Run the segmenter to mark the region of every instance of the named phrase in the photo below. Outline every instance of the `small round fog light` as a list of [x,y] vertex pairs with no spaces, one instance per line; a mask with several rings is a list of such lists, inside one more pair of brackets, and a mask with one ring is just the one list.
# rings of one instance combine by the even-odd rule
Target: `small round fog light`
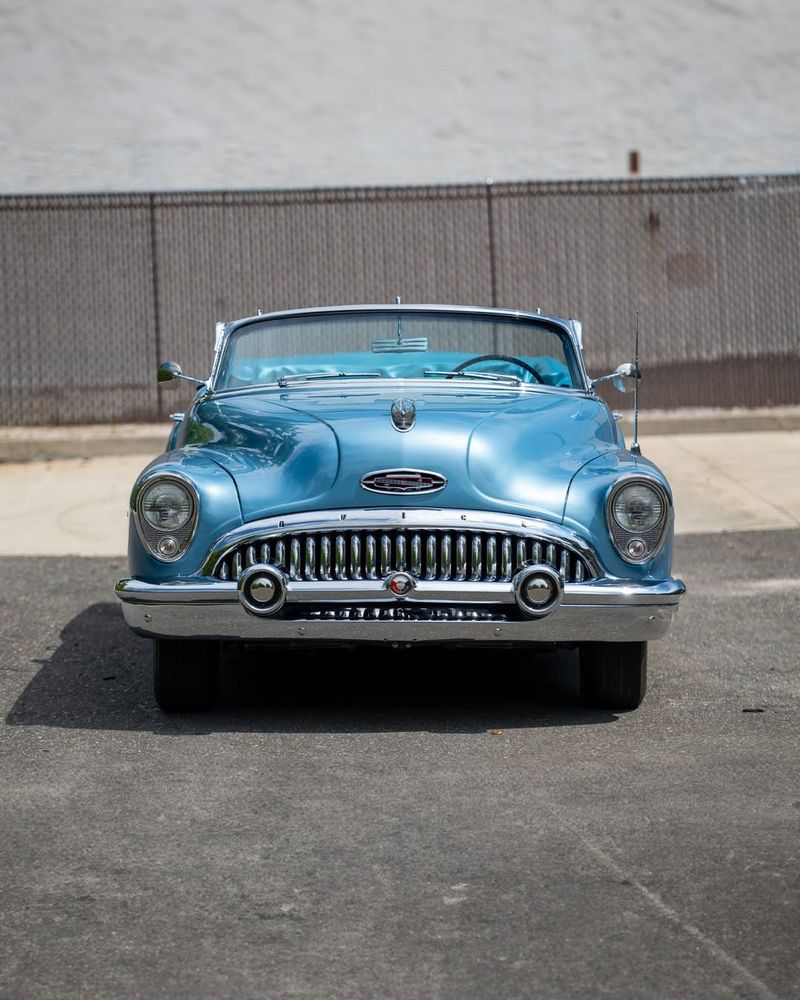
[[526,602],[535,607],[540,607],[548,603],[552,598],[554,591],[553,583],[548,579],[542,576],[532,576],[526,582],[523,589]]
[[159,539],[157,547],[160,554],[165,557],[169,558],[174,556],[178,550],[178,542],[173,536],[167,535]]
[[274,600],[277,590],[276,581],[271,577],[264,575],[259,575],[251,579],[249,586],[249,595],[251,600],[259,604],[265,605]]
[[283,575],[279,569],[269,564],[258,564],[248,568],[240,575],[237,585],[238,595],[243,606],[253,614],[262,616],[275,614],[282,608],[287,598],[287,590]]
[[562,580],[555,569],[548,564],[538,564],[522,568],[514,577],[514,586],[517,602],[521,610],[530,617],[542,617],[551,613],[559,604],[563,590]]
[[638,559],[642,558],[646,554],[647,548],[646,544],[640,537],[629,540],[626,546],[626,552],[631,558]]

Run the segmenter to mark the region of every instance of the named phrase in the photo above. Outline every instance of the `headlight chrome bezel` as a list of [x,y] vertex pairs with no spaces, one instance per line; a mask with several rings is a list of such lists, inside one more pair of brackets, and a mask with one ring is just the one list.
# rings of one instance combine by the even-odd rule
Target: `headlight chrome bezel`
[[[606,523],[615,550],[626,562],[637,565],[650,561],[658,554],[664,542],[672,515],[672,508],[670,496],[662,484],[654,479],[639,475],[630,475],[617,480],[609,490],[606,499]],[[658,497],[661,503],[662,511],[660,520],[648,530],[630,530],[619,523],[614,514],[614,505],[621,492],[632,486],[643,486],[653,491]],[[632,542],[642,542],[645,550],[639,557],[628,553],[627,547]]]
[[[132,498],[132,505],[138,534],[149,554],[161,562],[170,563],[181,558],[191,543],[198,525],[200,503],[198,494],[194,485],[187,477],[175,472],[163,473],[155,472],[137,482]],[[165,528],[161,529],[151,524],[144,515],[143,508],[144,496],[159,482],[173,482],[186,491],[191,501],[191,513],[184,525],[177,529]],[[176,546],[174,553],[166,554],[159,550],[159,543],[168,538],[174,539]]]

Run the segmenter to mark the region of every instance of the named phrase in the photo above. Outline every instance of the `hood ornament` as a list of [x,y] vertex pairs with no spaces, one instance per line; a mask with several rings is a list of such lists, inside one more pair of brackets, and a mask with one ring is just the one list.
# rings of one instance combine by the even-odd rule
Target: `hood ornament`
[[393,400],[391,407],[391,418],[392,424],[397,431],[402,432],[410,431],[414,426],[416,419],[416,407],[414,401],[406,398],[400,398]]

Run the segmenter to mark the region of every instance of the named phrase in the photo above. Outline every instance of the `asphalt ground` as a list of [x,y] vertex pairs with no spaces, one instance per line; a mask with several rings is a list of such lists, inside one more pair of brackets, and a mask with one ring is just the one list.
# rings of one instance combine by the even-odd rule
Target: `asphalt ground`
[[651,646],[650,690],[640,710],[622,715],[581,709],[576,699],[575,654],[493,655],[371,653],[349,659],[227,656],[226,698],[215,714],[166,718],[151,701],[149,644],[128,631],[110,589],[123,564],[115,558],[4,558],[0,560],[1,715],[0,746],[0,996],[11,998],[405,998],[731,998],[800,996],[800,791],[798,634],[800,530],[679,536],[675,570],[690,586],[671,636]]

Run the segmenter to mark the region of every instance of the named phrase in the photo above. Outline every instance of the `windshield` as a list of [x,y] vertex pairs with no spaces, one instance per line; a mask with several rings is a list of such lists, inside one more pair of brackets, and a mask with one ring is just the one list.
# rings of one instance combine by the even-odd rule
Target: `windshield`
[[538,385],[567,388],[581,388],[580,374],[568,335],[550,324],[525,318],[402,312],[327,314],[252,322],[232,333],[227,340],[214,386],[219,390],[276,383],[283,386],[347,377],[405,379],[450,379],[454,385],[476,381],[509,386]]

